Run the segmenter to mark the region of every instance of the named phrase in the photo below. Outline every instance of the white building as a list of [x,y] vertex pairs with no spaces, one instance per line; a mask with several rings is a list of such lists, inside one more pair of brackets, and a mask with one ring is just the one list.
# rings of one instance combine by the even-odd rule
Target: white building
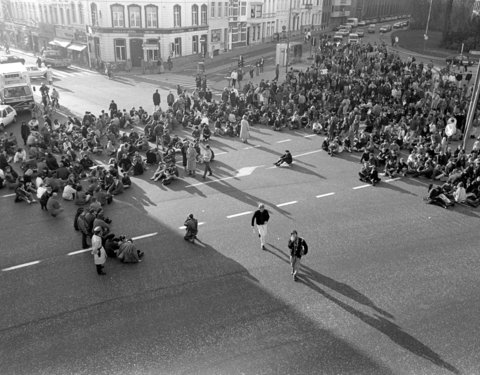
[[170,0],[164,0],[154,3],[150,0],[126,0],[109,1],[103,1],[89,2],[90,16],[89,23],[92,27],[92,33],[95,55],[103,61],[122,63],[130,59],[132,66],[141,66],[142,61],[156,61],[161,57],[164,61],[170,56],[175,57],[203,53],[208,47],[208,22],[209,16],[208,1]]
[[324,15],[324,1],[330,1],[328,0],[271,0],[276,2],[276,17],[275,32],[281,33],[281,36],[286,37],[290,29],[291,35],[297,35],[309,31],[313,33],[322,29],[324,24],[326,21]]

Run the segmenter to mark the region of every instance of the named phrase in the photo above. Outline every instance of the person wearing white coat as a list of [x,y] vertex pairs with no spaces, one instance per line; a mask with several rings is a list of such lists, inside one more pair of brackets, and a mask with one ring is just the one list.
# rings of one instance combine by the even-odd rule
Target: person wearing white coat
[[101,238],[102,228],[98,226],[94,228],[94,234],[91,241],[92,245],[92,252],[91,252],[94,257],[94,262],[98,275],[107,275],[103,270],[107,255],[105,250],[102,244],[102,236]]
[[249,130],[249,124],[246,116],[245,114],[242,118],[240,125],[240,138],[244,144],[245,144],[250,137]]

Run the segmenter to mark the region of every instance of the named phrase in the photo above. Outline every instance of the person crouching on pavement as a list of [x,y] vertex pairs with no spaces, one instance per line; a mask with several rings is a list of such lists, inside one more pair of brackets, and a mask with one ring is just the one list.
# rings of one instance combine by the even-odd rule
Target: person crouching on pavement
[[291,262],[293,280],[296,281],[298,280],[298,272],[300,268],[301,264],[301,258],[308,253],[308,246],[306,242],[303,238],[299,237],[297,231],[293,230],[291,234],[290,238],[288,242],[288,246],[290,250],[290,264]]
[[190,214],[187,218],[184,224],[186,228],[186,233],[184,237],[184,239],[193,243],[197,238],[198,230],[198,220],[194,218],[194,214]]
[[280,167],[284,165],[289,166],[292,164],[293,160],[293,158],[289,150],[286,150],[284,154],[280,157],[278,161],[274,163],[275,166]]
[[120,242],[119,248],[117,252],[117,258],[121,260],[124,263],[138,263],[142,261],[141,257],[145,256],[143,252],[137,249],[132,239],[125,240],[125,236],[121,236],[120,238],[121,244]]
[[92,242],[92,249],[91,253],[94,257],[94,263],[96,267],[97,273],[99,275],[107,275],[103,270],[107,255],[105,250],[102,244],[102,227],[95,227],[93,231]]

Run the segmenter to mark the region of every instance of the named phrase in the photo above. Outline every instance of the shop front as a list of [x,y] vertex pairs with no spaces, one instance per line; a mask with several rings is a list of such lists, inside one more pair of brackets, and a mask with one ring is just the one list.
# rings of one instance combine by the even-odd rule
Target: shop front
[[48,48],[49,42],[55,38],[55,29],[54,25],[49,24],[45,23],[38,23],[38,26],[34,29],[33,29],[31,33],[32,37],[32,48],[35,53],[41,53],[42,50]]
[[55,27],[55,37],[50,44],[54,43],[55,46],[65,49],[67,55],[71,58],[74,63],[85,65],[88,65],[88,43],[86,31],[81,28],[69,27],[57,25]]

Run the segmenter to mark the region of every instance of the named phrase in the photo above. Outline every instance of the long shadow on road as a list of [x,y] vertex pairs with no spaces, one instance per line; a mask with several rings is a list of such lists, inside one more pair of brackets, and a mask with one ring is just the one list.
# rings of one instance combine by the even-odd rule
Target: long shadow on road
[[[299,274],[299,282],[305,285],[322,296],[334,303],[344,310],[360,319],[373,328],[387,336],[395,343],[414,354],[427,360],[455,374],[459,374],[461,372],[452,365],[442,359],[440,355],[414,337],[409,334],[396,324],[390,321],[395,317],[386,311],[376,306],[373,301],[349,285],[335,280],[316,271],[302,264],[301,268],[304,272]],[[320,285],[328,288],[362,305],[369,307],[376,312],[373,316],[363,312],[355,308],[335,297],[320,287]],[[277,251],[267,250],[268,252],[286,263],[289,263],[289,255],[280,249],[270,244]]]

